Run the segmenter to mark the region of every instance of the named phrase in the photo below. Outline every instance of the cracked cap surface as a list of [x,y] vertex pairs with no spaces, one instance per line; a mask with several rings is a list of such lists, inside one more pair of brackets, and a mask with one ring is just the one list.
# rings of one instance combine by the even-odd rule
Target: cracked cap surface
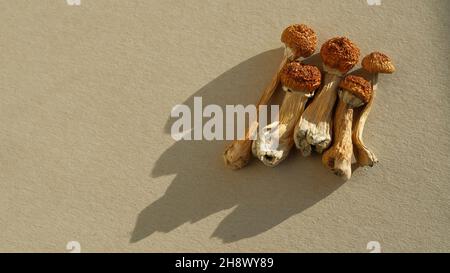
[[296,24],[288,27],[284,30],[281,37],[281,41],[293,50],[296,58],[303,57],[305,58],[311,56],[315,52],[317,44],[317,36],[314,30],[306,25],[302,24]]
[[315,66],[311,65],[306,65],[296,61],[286,64],[281,71],[280,79],[282,84],[287,87],[294,90],[309,93],[311,93],[320,86],[321,82],[321,73],[319,69]]
[[334,69],[338,69],[341,73],[346,73],[354,67],[358,63],[360,55],[360,51],[358,47],[349,39],[345,37],[337,37],[329,40],[322,45],[321,52],[321,56],[324,64]]
[[392,62],[392,61],[388,56],[383,53],[379,52],[373,52],[363,58],[362,63],[363,68],[367,71],[374,74],[376,73],[380,73],[391,74],[395,72],[395,67]]
[[341,88],[348,91],[360,99],[365,103],[367,103],[370,101],[372,94],[372,88],[370,82],[363,78],[359,76],[349,75],[344,78],[341,82],[339,86]]

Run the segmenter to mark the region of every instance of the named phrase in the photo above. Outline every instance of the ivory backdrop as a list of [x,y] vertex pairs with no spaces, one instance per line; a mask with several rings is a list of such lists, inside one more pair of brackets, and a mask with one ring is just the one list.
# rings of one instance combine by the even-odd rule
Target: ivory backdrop
[[[450,251],[450,166],[448,157],[450,144],[449,37],[449,1],[390,0],[252,1],[81,0],[81,6],[70,6],[63,0],[17,0],[0,2],[0,252],[65,252],[68,241],[78,241],[82,252],[250,251],[301,252],[367,252],[367,242],[378,241],[383,252],[421,251]],[[359,45],[363,55],[378,49],[392,56],[398,69],[397,74],[380,77],[379,93],[365,132],[365,141],[378,155],[380,162],[374,169],[357,169],[351,181],[343,183],[321,165],[320,156],[304,159],[294,152],[281,167],[270,169],[255,161],[245,170],[234,172],[224,168],[220,157],[226,142],[175,142],[170,135],[170,111],[177,103],[192,105],[194,96],[202,96],[204,104],[253,104],[279,65],[282,53],[279,37],[282,30],[291,23],[306,23],[317,31],[321,43],[334,36],[347,35]]]

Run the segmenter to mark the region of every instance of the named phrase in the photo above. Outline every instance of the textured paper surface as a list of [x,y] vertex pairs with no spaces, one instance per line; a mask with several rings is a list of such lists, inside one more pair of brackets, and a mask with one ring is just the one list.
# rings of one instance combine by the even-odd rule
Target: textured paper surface
[[[382,0],[380,6],[370,6],[366,0],[336,1],[156,1],[82,0],[80,6],[68,6],[65,0],[29,1],[17,0],[0,3],[0,188],[0,251],[22,251],[66,252],[67,241],[79,241],[83,252],[114,251],[134,252],[263,251],[290,252],[328,251],[365,252],[368,241],[379,241],[384,252],[421,251],[450,251],[450,208],[449,119],[450,115],[449,74],[449,1]],[[194,96],[203,96],[203,104],[254,104],[278,66],[282,53],[279,37],[285,26],[299,22],[308,23],[319,33],[320,43],[334,36],[347,35],[359,45],[363,54],[379,49],[393,57],[398,70],[397,74],[380,77],[378,97],[365,132],[365,141],[378,155],[380,163],[373,169],[358,169],[350,182],[344,184],[321,165],[320,156],[304,159],[295,153],[277,169],[270,169],[255,161],[245,170],[235,172],[225,169],[220,158],[226,142],[174,142],[169,134],[172,121],[168,118],[172,107],[180,103],[192,104]]]

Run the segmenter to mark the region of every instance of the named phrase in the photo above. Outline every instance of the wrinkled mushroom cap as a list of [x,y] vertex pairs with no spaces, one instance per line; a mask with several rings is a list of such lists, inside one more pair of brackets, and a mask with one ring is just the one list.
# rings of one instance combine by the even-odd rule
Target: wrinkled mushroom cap
[[386,55],[380,52],[374,52],[370,54],[363,58],[362,63],[363,68],[367,71],[373,74],[380,73],[390,74],[395,72],[395,67],[392,62],[390,58]]
[[345,37],[337,37],[331,39],[324,43],[321,49],[321,56],[325,65],[333,69],[337,69],[344,74],[350,70],[357,64],[359,60],[360,52],[359,48],[349,39]]
[[287,46],[292,49],[295,59],[301,57],[305,58],[311,56],[315,52],[317,44],[317,36],[313,29],[303,24],[295,24],[297,25],[292,25],[286,28],[283,32],[281,37],[281,41]]
[[302,92],[309,94],[313,93],[313,91],[319,87],[321,83],[321,72],[316,66],[310,65],[301,64],[300,62],[295,61],[286,64],[281,71],[280,78],[282,84],[286,87],[293,91]]
[[365,103],[367,103],[370,101],[372,94],[372,88],[370,82],[359,76],[351,75],[347,75],[344,80],[342,80],[339,86],[344,90],[346,90],[352,94],[353,95],[360,99]]

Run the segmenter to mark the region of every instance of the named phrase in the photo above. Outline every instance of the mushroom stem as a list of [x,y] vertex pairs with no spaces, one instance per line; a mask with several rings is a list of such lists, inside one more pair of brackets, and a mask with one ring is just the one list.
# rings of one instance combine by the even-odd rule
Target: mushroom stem
[[304,110],[308,97],[305,93],[299,92],[286,92],[283,102],[280,109],[279,121],[273,123],[263,128],[254,143],[252,148],[254,156],[264,163],[267,166],[274,167],[280,164],[288,155],[294,144],[292,136],[296,125],[300,117]]
[[321,153],[330,145],[332,137],[331,138],[332,128],[332,119],[333,109],[336,101],[338,85],[341,79],[341,75],[329,73],[327,73],[325,77],[325,82],[323,88],[313,101],[304,112],[295,130],[294,138],[297,148],[300,149],[303,156],[309,156],[313,150],[311,146],[315,146],[317,152]]
[[373,74],[372,75],[372,81],[371,79],[372,89],[375,90],[376,90],[378,86],[378,78],[379,74],[377,73]]
[[371,111],[372,106],[376,96],[377,85],[378,81],[378,74],[372,74],[372,96],[369,102],[360,110],[356,110],[354,114],[355,115],[353,129],[353,134],[352,134],[354,154],[356,159],[357,164],[361,167],[369,166],[372,167],[378,162],[376,155],[364,144],[363,137],[363,133],[366,121]]
[[322,160],[323,164],[337,175],[346,180],[351,179],[351,162],[353,150],[352,145],[352,131],[353,109],[341,99],[339,100],[334,119],[334,142],[332,147],[324,153]]
[[268,105],[270,101],[280,82],[280,73],[282,69],[287,62],[288,60],[287,54],[285,51],[285,54],[281,63],[276,73],[273,77],[271,82],[270,83],[264,91],[257,104],[257,108],[262,105]]
[[[258,128],[258,121],[259,113],[257,113],[257,120],[252,122],[247,131],[244,140],[234,140],[225,150],[223,155],[224,161],[226,166],[232,169],[236,170],[240,169],[244,167],[248,164],[251,157],[251,153],[252,140]],[[257,110],[262,105],[267,105],[272,97],[280,82],[280,73],[282,69],[288,60],[288,55],[286,51],[284,56],[279,68],[276,73],[273,77],[270,83],[263,92],[257,104]]]

